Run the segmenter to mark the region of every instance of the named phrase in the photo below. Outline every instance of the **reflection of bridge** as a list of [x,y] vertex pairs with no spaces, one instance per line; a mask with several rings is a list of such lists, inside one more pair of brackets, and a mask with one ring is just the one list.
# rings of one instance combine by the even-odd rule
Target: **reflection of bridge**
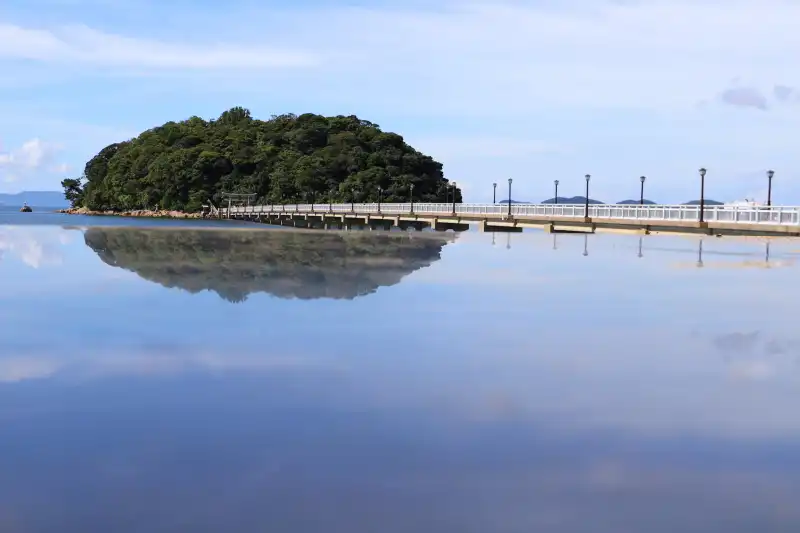
[[647,233],[660,231],[714,234],[738,234],[800,236],[800,207],[771,206],[705,206],[701,222],[700,206],[618,205],[594,204],[588,206],[569,204],[440,204],[422,203],[388,204],[382,203],[360,204],[278,204],[230,207],[218,210],[221,217],[252,220],[269,224],[316,228],[349,228],[356,224],[374,228],[388,228],[394,226],[405,229],[467,230],[470,224],[478,224],[483,231],[518,232],[525,228],[540,228],[550,232],[592,233],[598,230],[623,230]]
[[[796,262],[794,258],[784,258],[774,259],[771,255],[771,243],[769,239],[764,242],[763,255],[748,251],[744,252],[704,251],[704,238],[697,239],[696,248],[649,247],[645,250],[643,245],[645,237],[639,236],[636,251],[637,258],[645,257],[644,251],[653,252],[665,252],[675,254],[695,255],[695,261],[688,261],[675,265],[683,267],[694,266],[698,268],[708,267],[721,268],[769,268],[794,266]],[[584,234],[582,254],[586,258],[590,251],[588,234]],[[709,263],[707,259],[709,255],[715,258],[721,258],[742,257],[741,261],[722,260]],[[558,234],[552,234],[552,250],[559,250]],[[505,236],[505,249],[511,249],[511,233]],[[492,246],[496,245],[496,236],[492,234]],[[575,237],[561,236],[570,240]],[[707,258],[704,262],[704,253]]]

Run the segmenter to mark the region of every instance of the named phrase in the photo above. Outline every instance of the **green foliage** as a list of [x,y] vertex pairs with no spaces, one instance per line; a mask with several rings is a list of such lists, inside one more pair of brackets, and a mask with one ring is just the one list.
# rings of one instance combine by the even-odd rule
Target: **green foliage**
[[64,189],[65,199],[71,203],[73,207],[78,206],[81,204],[83,192],[81,180],[77,179],[69,178],[62,180],[61,184]]
[[[63,180],[65,195],[75,206],[97,210],[164,209],[196,212],[209,200],[220,206],[224,192],[255,193],[259,202],[279,204],[311,201],[364,202],[377,201],[380,186],[384,202],[408,202],[413,183],[414,200],[420,202],[445,202],[449,183],[442,175],[442,164],[408,146],[400,135],[381,131],[377,125],[353,116],[326,117],[313,114],[274,116],[268,121],[254,120],[247,109],[236,107],[224,112],[217,120],[206,121],[198,117],[179,122],[170,122],[144,132],[134,139],[106,147],[86,164],[82,178]],[[461,202],[461,192],[456,190],[456,201]]]

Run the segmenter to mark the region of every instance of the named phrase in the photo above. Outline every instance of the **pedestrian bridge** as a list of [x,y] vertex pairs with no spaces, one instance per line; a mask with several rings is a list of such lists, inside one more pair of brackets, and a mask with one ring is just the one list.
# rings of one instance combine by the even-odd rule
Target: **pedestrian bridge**
[[477,225],[484,231],[520,231],[524,228],[538,228],[551,232],[569,232],[590,233],[600,230],[634,231],[639,233],[666,232],[800,236],[800,206],[743,206],[737,205],[705,206],[702,213],[699,205],[643,205],[589,204],[588,209],[582,204],[494,204],[410,203],[388,203],[342,204],[320,203],[316,204],[271,204],[231,207],[213,209],[213,214],[220,217],[258,221],[263,223],[313,228],[337,228],[348,229],[354,226],[389,229],[392,225],[403,229],[466,230],[471,225]]

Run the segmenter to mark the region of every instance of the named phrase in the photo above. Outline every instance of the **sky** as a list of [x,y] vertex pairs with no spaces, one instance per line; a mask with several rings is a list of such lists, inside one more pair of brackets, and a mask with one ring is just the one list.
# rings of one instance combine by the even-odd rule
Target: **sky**
[[795,67],[800,37],[793,26],[800,17],[800,4],[790,0],[584,0],[428,1],[234,0],[214,3],[208,0],[4,0],[0,12],[0,192],[59,189],[60,179],[79,176],[86,161],[108,144],[129,138],[150,127],[196,115],[211,119],[232,106],[245,106],[259,119],[282,113],[355,114],[403,136],[409,144],[443,163],[446,177],[461,186],[467,202],[492,202],[492,182],[498,182],[498,199],[505,198],[510,177],[515,200],[539,201],[552,196],[554,179],[560,180],[559,196],[582,195],[585,174],[591,174],[591,197],[610,202],[639,197],[639,176],[646,175],[645,196],[661,203],[676,203],[699,197],[699,167],[707,167],[706,196],[720,200],[767,199],[767,169],[774,169],[773,203],[800,206],[800,158],[793,136],[800,113],[800,74]]

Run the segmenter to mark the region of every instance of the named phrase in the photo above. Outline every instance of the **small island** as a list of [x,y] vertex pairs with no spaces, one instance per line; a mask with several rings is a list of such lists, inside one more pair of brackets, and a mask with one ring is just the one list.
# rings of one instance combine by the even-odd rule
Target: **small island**
[[[443,175],[441,163],[409,146],[400,135],[382,131],[378,125],[354,116],[327,117],[310,113],[277,115],[267,120],[254,119],[246,108],[235,107],[208,121],[198,117],[178,122],[170,122],[142,133],[136,138],[107,146],[87,163],[82,176],[61,181],[67,199],[73,208],[64,211],[88,214],[112,214],[135,213],[139,216],[185,216],[199,213],[209,201],[219,206],[225,193],[255,193],[256,201],[266,203],[377,202],[380,187],[382,200],[386,202],[408,202],[413,189],[414,200],[420,202],[444,202],[453,187]],[[455,188],[456,201],[461,201],[461,191]]]

